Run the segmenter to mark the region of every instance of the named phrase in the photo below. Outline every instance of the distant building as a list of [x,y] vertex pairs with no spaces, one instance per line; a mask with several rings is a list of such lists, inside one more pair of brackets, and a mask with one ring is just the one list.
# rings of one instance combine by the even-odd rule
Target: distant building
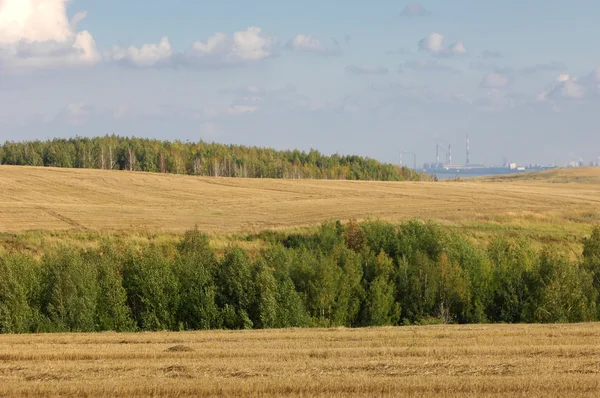
[[584,166],[582,161],[570,161],[569,163],[569,167],[575,168]]

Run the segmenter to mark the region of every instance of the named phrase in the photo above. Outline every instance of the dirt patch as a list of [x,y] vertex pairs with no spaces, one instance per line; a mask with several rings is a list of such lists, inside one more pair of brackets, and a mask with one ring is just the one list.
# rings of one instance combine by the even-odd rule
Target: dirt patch
[[182,345],[175,345],[164,351],[169,352],[194,352],[194,349],[188,346]]
[[29,381],[37,381],[41,382],[58,381],[70,380],[73,378],[69,375],[64,374],[46,373],[39,373],[37,374],[33,374],[25,376],[24,380]]
[[243,371],[237,371],[231,372],[226,374],[225,377],[232,378],[237,378],[244,379],[258,377],[264,376],[265,375],[258,373],[249,371],[245,371],[241,370]]
[[166,376],[170,378],[181,378],[190,379],[194,377],[191,374],[191,373],[187,367],[180,365],[171,365],[162,369]]

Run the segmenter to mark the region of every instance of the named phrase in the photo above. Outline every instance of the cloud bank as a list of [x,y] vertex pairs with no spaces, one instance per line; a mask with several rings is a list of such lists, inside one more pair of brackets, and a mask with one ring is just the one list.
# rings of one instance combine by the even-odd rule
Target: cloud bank
[[322,41],[315,37],[310,35],[298,34],[287,43],[286,47],[290,50],[301,53],[311,53],[321,55],[341,55],[341,50],[338,43],[336,41],[334,47],[332,48],[325,46]]
[[445,44],[445,37],[441,34],[434,32],[419,41],[418,45],[419,51],[426,52],[434,56],[443,57],[449,57],[467,55],[467,50],[462,41],[458,41],[447,47]]
[[250,27],[245,30],[236,32],[230,37],[222,33],[217,33],[204,40],[195,41],[185,53],[174,53],[168,38],[164,37],[157,43],[143,45],[139,47],[133,47],[123,48],[115,46],[105,54],[106,58],[121,64],[143,68],[156,67],[172,67],[181,66],[202,68],[207,67],[220,67],[237,66],[266,59],[274,55],[277,41],[275,37],[267,35],[259,27]]
[[557,77],[554,83],[550,85],[543,91],[538,94],[537,99],[541,101],[579,100],[594,99],[600,98],[600,67],[594,70],[587,75],[580,78],[572,77],[566,74],[562,74]]
[[78,13],[69,21],[67,15],[67,0],[0,0],[0,61],[5,69],[13,70],[34,69],[52,67],[92,66],[101,61],[101,55],[91,34],[87,31],[77,31],[77,25],[87,16],[85,12]]

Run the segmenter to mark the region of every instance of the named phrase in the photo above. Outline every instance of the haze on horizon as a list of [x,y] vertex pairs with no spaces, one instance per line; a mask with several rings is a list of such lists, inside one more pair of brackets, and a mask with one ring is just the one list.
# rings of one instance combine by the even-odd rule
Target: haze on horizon
[[471,136],[471,162],[500,165],[504,158],[521,163],[555,163],[561,165],[580,158],[597,161],[600,154],[600,54],[597,49],[599,1],[540,0],[520,1],[429,0],[417,3],[382,0],[369,4],[363,1],[329,2],[310,0],[294,3],[271,0],[249,1],[192,2],[185,0],[95,0],[0,0],[0,141],[116,134],[130,136],[266,146],[281,149],[317,149],[324,153],[358,154],[397,164],[400,150],[416,151],[419,163],[434,160],[436,144],[452,144],[454,160],[463,161],[466,134]]

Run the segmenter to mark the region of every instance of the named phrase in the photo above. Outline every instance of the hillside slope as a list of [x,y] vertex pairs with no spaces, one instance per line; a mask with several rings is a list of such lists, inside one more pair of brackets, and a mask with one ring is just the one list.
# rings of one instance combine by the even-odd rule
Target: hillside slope
[[563,168],[547,170],[542,172],[525,173],[484,177],[478,178],[479,181],[486,182],[537,182],[560,183],[577,183],[600,184],[600,167],[588,167],[584,168]]
[[0,232],[19,232],[31,230],[59,230],[72,229],[179,232],[197,225],[203,230],[217,233],[246,232],[314,225],[328,219],[373,218],[396,221],[413,218],[443,220],[454,222],[502,222],[506,217],[549,218],[593,218],[600,205],[600,184],[557,184],[534,181],[516,183],[454,182],[443,183],[288,180],[215,178],[115,171],[0,166]]

